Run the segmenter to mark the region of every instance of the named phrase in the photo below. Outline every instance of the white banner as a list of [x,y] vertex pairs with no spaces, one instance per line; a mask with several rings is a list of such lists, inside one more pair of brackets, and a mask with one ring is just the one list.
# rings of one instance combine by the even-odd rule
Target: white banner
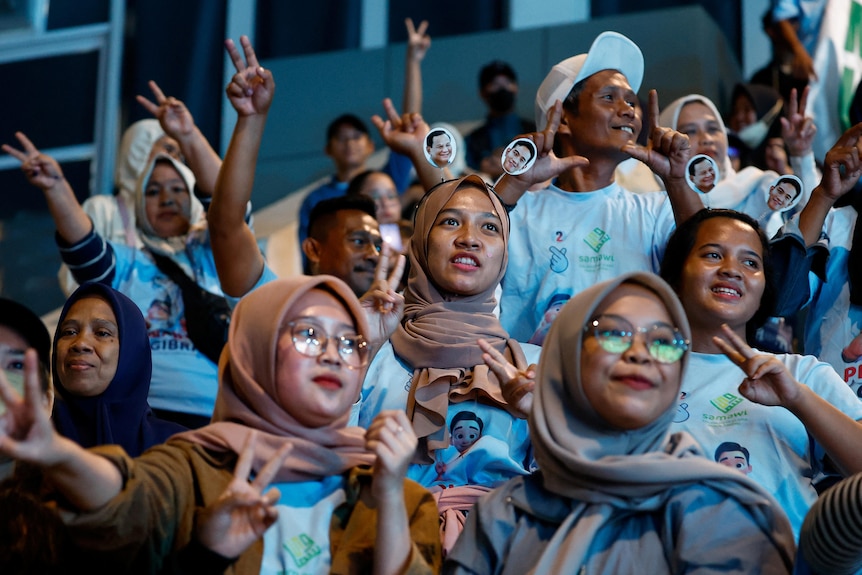
[[849,126],[848,108],[862,75],[862,0],[829,0],[825,9],[817,46],[814,56],[814,67],[819,79],[810,83],[809,109],[816,122],[818,132],[814,144],[815,157],[820,162],[838,138]]

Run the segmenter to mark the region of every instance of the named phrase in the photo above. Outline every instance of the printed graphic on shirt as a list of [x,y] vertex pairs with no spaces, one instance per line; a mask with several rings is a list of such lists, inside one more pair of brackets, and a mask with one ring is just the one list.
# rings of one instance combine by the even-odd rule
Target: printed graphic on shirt
[[542,318],[542,321],[529,340],[528,343],[541,346],[542,345],[552,323],[559,313],[566,302],[571,298],[571,294],[567,293],[554,293],[549,300]]
[[586,273],[594,274],[601,271],[609,271],[614,269],[614,254],[601,253],[603,246],[612,238],[609,234],[597,226],[583,239],[583,243],[587,245],[596,255],[578,255],[578,266],[580,270]]
[[710,400],[709,404],[714,408],[714,412],[706,412],[702,414],[702,420],[707,426],[715,428],[733,426],[746,423],[748,419],[748,411],[742,405],[745,399],[732,393],[726,393]]
[[567,268],[568,270],[569,262],[566,253],[566,248],[559,248],[555,246],[549,246],[549,252],[551,253],[550,268],[554,273],[563,273]]
[[156,277],[147,291],[150,295],[150,303],[145,313],[146,324],[152,351],[171,351],[194,352],[196,348],[186,334],[185,319],[181,302],[181,294],[179,288],[166,278]]
[[293,559],[297,567],[304,567],[309,561],[321,554],[321,548],[314,542],[312,538],[305,534],[300,534],[283,543],[285,549]]
[[720,464],[730,468],[735,469],[746,475],[750,474],[753,468],[750,463],[750,454],[748,449],[737,442],[724,441],[715,449],[714,456],[715,461]]
[[687,421],[690,417],[688,410],[689,404],[685,400],[687,396],[686,392],[681,391],[677,408],[676,414],[673,420],[674,423],[681,423]]

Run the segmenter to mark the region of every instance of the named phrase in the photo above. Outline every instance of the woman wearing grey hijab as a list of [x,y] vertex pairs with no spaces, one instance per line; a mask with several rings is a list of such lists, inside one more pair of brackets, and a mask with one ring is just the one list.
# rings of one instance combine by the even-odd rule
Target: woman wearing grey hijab
[[655,275],[637,271],[597,285],[573,297],[552,325],[542,353],[530,418],[530,432],[540,472],[511,480],[481,499],[468,518],[463,534],[445,562],[445,573],[790,573],[795,545],[789,523],[770,495],[743,475],[704,458],[691,437],[684,433],[669,434],[687,356],[690,331],[683,309],[670,287]]

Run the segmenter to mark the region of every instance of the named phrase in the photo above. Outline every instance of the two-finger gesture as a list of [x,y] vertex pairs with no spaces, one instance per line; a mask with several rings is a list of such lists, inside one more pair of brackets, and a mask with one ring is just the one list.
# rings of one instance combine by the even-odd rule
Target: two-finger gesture
[[670,128],[659,126],[659,103],[656,89],[649,92],[650,121],[649,130],[649,138],[647,146],[641,146],[635,142],[631,142],[624,145],[622,150],[645,164],[667,184],[672,180],[684,180],[689,159],[691,155],[691,146],[688,136]]
[[528,418],[532,408],[533,394],[536,383],[536,364],[531,365],[525,370],[519,370],[505,358],[505,356],[492,346],[487,340],[479,338],[477,343],[483,352],[483,360],[500,382],[502,395],[508,404],[517,411],[519,416],[524,419]]
[[419,24],[418,28],[414,26],[414,21],[410,18],[406,18],[405,23],[407,34],[407,45],[409,57],[414,60],[419,61],[423,60],[431,44],[431,37],[426,33],[428,26],[428,21],[424,20]]
[[57,161],[51,156],[41,153],[22,131],[14,133],[22,147],[22,151],[7,144],[2,144],[2,150],[17,159],[21,162],[21,168],[29,182],[33,185],[40,188],[44,191],[50,190],[64,179],[63,173]]
[[264,493],[264,489],[268,486],[282,465],[291,448],[289,444],[281,448],[275,455],[259,472],[252,481],[248,481],[253,462],[257,432],[252,430],[249,434],[235,467],[233,479],[218,499],[203,510],[197,519],[196,537],[203,546],[226,557],[237,557],[255,541],[262,536],[266,529],[276,521],[278,514],[275,505],[281,495],[277,489],[273,488]]
[[372,422],[366,433],[366,448],[377,456],[373,466],[371,495],[378,502],[394,491],[400,494],[407,469],[414,455],[418,442],[411,423],[404,410],[386,410],[379,413]]
[[781,135],[787,146],[791,156],[799,157],[809,153],[812,149],[813,140],[816,133],[816,126],[812,118],[806,116],[807,99],[809,94],[809,87],[806,86],[801,95],[797,99],[797,92],[795,88],[791,90],[790,99],[787,105],[786,117],[780,119],[782,129]]
[[26,461],[41,465],[50,465],[56,462],[58,455],[56,443],[56,433],[51,423],[45,405],[39,377],[38,358],[34,349],[28,349],[24,357],[24,392],[23,397],[17,393],[8,381],[3,370],[0,370],[0,398],[6,409],[0,419],[0,453],[14,459]]
[[155,103],[141,95],[136,96],[136,100],[156,118],[167,135],[179,141],[193,133],[195,126],[193,117],[188,109],[182,101],[174,97],[166,97],[156,82],[151,80],[148,84],[155,99]]
[[385,98],[383,103],[386,119],[378,115],[372,116],[372,122],[378,130],[383,140],[392,151],[416,159],[423,158],[424,154],[423,149],[425,138],[430,129],[428,125],[419,113],[406,113],[400,116],[391,99]]
[[245,61],[233,41],[229,39],[225,41],[225,47],[234,65],[236,72],[225,90],[232,105],[240,116],[262,115],[267,113],[272,102],[275,89],[275,84],[271,72],[260,66],[248,36],[240,36],[240,42],[244,52]]
[[360,304],[365,314],[370,331],[367,335],[372,345],[379,345],[384,343],[398,327],[404,312],[404,297],[396,291],[404,271],[406,260],[404,255],[396,253],[392,247],[384,243],[375,271],[375,278],[370,288],[360,299]]
[[853,188],[862,174],[862,122],[846,130],[832,148],[827,152],[823,167],[823,174],[820,187],[831,200],[836,200]]
[[731,330],[726,324],[721,327],[725,337],[715,336],[713,340],[723,353],[745,373],[746,377],[739,387],[739,392],[748,399],[756,403],[769,406],[782,406],[791,410],[801,397],[800,383],[796,381],[787,368],[775,355],[761,353],[753,349],[738,335]]

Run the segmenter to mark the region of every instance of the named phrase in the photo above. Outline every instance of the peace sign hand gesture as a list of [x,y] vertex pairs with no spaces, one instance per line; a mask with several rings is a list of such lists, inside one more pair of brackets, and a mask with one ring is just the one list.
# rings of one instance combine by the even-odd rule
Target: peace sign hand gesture
[[633,143],[628,143],[623,146],[623,151],[644,163],[667,184],[673,180],[684,180],[688,161],[691,154],[691,145],[687,136],[673,129],[659,126],[659,105],[657,91],[652,89],[649,93],[650,118],[649,135],[649,141],[646,147]]
[[785,365],[773,354],[761,354],[753,349],[727,326],[722,325],[725,338],[717,336],[713,338],[714,343],[739,367],[744,371],[747,376],[739,386],[739,392],[748,399],[756,403],[769,406],[782,406],[794,412],[797,403],[802,399],[803,387],[790,373]]
[[271,73],[259,65],[256,55],[248,37],[243,35],[239,39],[245,55],[245,64],[234,42],[230,39],[225,41],[225,46],[237,71],[225,90],[232,105],[240,116],[263,115],[267,113],[272,102],[275,89],[275,83]]
[[533,399],[533,393],[536,383],[535,379],[537,366],[533,364],[528,366],[526,370],[519,370],[513,365],[497,350],[485,340],[480,338],[477,343],[483,351],[483,360],[500,382],[502,395],[508,404],[516,410],[522,419],[527,419],[531,411]]
[[59,164],[53,157],[40,152],[24,133],[16,131],[15,135],[24,150],[19,150],[7,144],[2,144],[2,150],[20,161],[22,170],[30,183],[46,192],[52,190],[56,185],[64,180],[64,176]]
[[167,135],[179,141],[192,134],[195,128],[195,122],[189,110],[182,101],[174,97],[166,97],[156,82],[151,80],[147,83],[155,98],[155,103],[141,95],[136,96],[136,100],[156,118]]
[[[396,254],[392,247],[384,242],[375,271],[375,278],[370,288],[360,299],[360,304],[364,311],[369,327],[370,332],[367,336],[373,349],[383,344],[398,327],[404,312],[404,297],[396,291],[404,271],[406,260],[405,256],[401,254]],[[394,266],[390,272],[390,265],[394,259]]]

